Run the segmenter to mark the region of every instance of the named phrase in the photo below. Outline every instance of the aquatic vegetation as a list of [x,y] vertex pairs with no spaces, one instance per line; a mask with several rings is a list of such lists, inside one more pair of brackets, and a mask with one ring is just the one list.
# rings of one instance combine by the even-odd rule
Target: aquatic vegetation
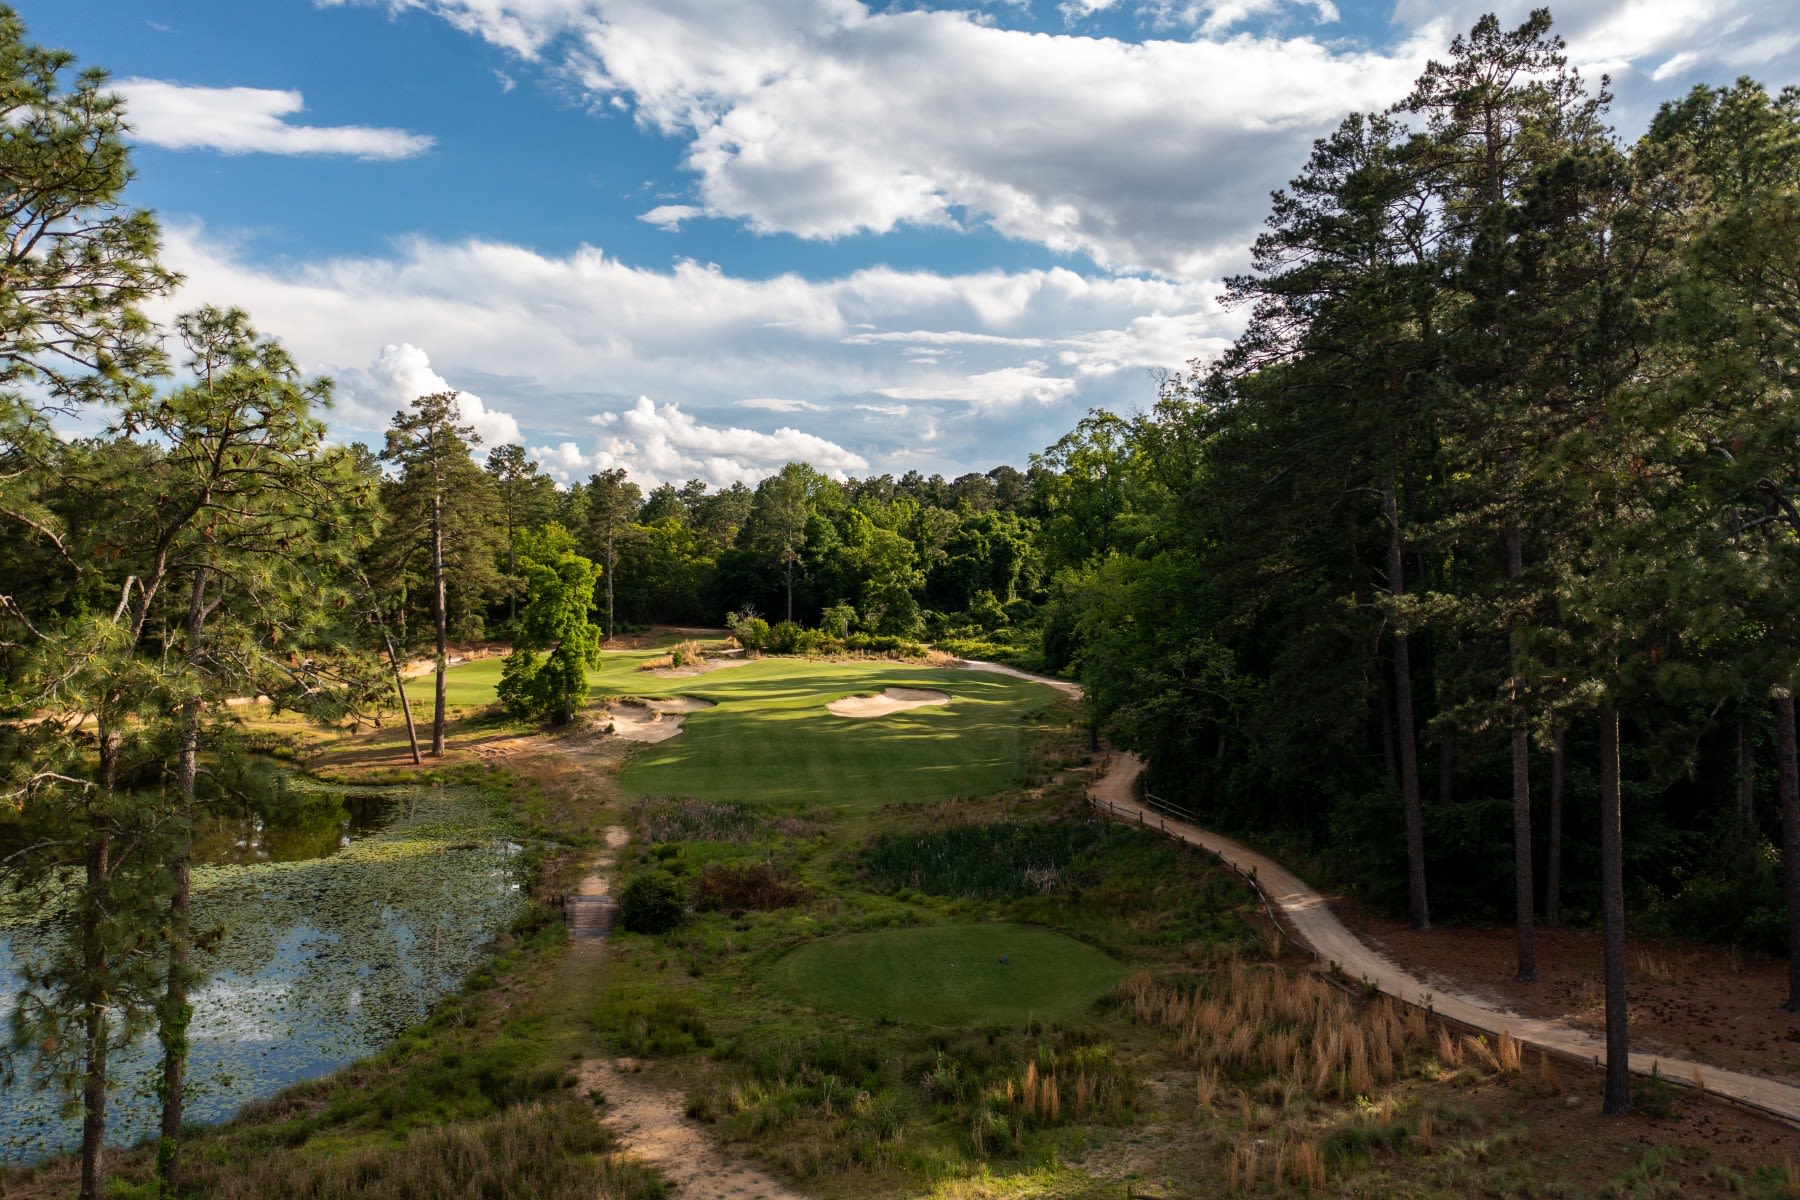
[[[196,1121],[220,1121],[243,1104],[366,1055],[424,1016],[434,1001],[456,987],[484,958],[484,945],[514,918],[523,903],[518,846],[510,840],[491,798],[477,789],[441,786],[350,790],[392,799],[388,825],[318,858],[285,862],[228,863],[194,868],[194,926],[219,932],[214,953],[201,959],[205,978],[194,994],[195,1018],[190,1031],[191,1115]],[[0,1088],[0,1161],[27,1162],[74,1144],[78,1126],[62,1117],[60,1090],[33,1075],[34,1055],[22,1052],[13,1082]],[[0,906],[0,1011],[11,1013],[22,986],[19,966],[47,953],[61,933],[57,913]],[[155,1112],[150,1090],[156,1048],[142,1040],[114,1058],[113,1136],[127,1142],[151,1132]]]

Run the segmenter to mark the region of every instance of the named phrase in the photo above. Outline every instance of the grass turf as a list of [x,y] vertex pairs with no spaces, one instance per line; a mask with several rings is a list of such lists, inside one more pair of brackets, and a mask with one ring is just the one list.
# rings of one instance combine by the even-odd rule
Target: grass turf
[[[609,650],[603,653],[601,667],[587,671],[592,699],[607,695],[637,695],[664,696],[672,693],[656,689],[682,681],[660,679],[636,669],[643,661],[668,653],[661,647],[638,650]],[[471,711],[495,703],[504,657],[495,656],[452,665],[446,673],[446,702],[451,710]],[[434,675],[430,671],[407,680],[407,693],[414,707],[415,718],[429,719],[435,684]]]
[[773,965],[768,978],[777,989],[805,1003],[866,1018],[936,1026],[1015,1025],[1032,1019],[1061,1020],[1080,1015],[1118,982],[1125,970],[1119,962],[1087,944],[1039,927],[995,923],[888,929],[809,942]]
[[[766,802],[866,813],[886,804],[937,800],[992,793],[1016,781],[1020,774],[1023,718],[1056,699],[1046,686],[983,672],[915,668],[887,662],[828,662],[771,658],[689,679],[656,680],[670,691],[712,699],[719,707],[689,715],[680,736],[633,754],[621,775],[626,790],[640,795],[685,794],[723,801]],[[950,704],[909,710],[871,719],[836,717],[825,710],[828,702],[845,696],[876,693],[887,687],[937,688],[952,695]],[[640,694],[654,694],[640,683]]]

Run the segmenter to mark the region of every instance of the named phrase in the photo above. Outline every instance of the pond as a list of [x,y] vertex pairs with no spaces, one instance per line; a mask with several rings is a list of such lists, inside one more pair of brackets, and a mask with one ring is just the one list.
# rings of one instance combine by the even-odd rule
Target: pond
[[[423,1018],[436,1000],[456,987],[485,956],[484,948],[519,912],[525,891],[519,845],[510,841],[490,797],[475,789],[441,785],[387,788],[303,786],[277,819],[218,818],[199,833],[192,887],[195,929],[223,931],[212,954],[196,956],[205,976],[193,993],[188,1114],[196,1122],[222,1121],[243,1105],[368,1055]],[[10,1083],[0,1080],[0,1163],[25,1164],[79,1144],[79,1118],[65,1112],[68,1095],[34,1075],[28,1054]],[[158,1109],[151,1090],[160,1052],[152,1033],[113,1055],[108,1142],[129,1145],[155,1133]],[[11,1015],[21,992],[20,967],[47,952],[57,932],[40,914],[0,909],[0,1016]]]

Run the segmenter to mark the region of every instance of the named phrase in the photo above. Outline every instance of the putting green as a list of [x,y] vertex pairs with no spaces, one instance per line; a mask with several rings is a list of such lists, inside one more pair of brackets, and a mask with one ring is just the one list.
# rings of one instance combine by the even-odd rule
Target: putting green
[[1079,1015],[1111,989],[1124,974],[1126,967],[1090,945],[1042,928],[1012,924],[983,924],[904,928],[841,936],[808,943],[775,963],[767,978],[776,989],[805,1003],[868,1018],[929,1025],[1017,1024],[1032,1018],[1062,1019]]

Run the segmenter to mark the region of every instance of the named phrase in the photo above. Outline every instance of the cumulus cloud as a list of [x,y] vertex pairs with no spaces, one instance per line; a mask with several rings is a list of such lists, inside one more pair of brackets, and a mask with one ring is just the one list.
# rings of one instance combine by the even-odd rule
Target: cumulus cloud
[[598,414],[594,419],[604,432],[593,454],[582,461],[583,468],[595,471],[624,466],[638,479],[650,485],[701,477],[715,486],[753,482],[776,472],[787,462],[804,461],[837,479],[868,469],[868,459],[827,439],[786,426],[767,434],[746,428],[724,428],[705,425],[673,403],[659,406],[641,395],[628,410]]
[[[1268,194],[1304,160],[1309,144],[1350,111],[1384,107],[1405,94],[1423,63],[1489,8],[1514,25],[1540,0],[1398,0],[1382,45],[1342,36],[1333,0],[1133,0],[1129,7],[1158,34],[1142,41],[1008,28],[993,12],[869,6],[856,0],[765,0],[737,5],[723,22],[713,0],[361,0],[429,11],[476,35],[547,65],[604,107],[631,112],[640,123],[685,142],[692,196],[648,211],[642,219],[671,230],[700,214],[729,219],[757,231],[830,239],[911,227],[958,229],[979,225],[1123,272],[1151,270],[1177,277],[1218,274],[1239,266]],[[1590,75],[1612,72],[1621,98],[1621,128],[1642,128],[1657,100],[1701,73],[1793,68],[1800,45],[1785,7],[1768,0],[1565,0],[1555,12],[1574,59]],[[1071,25],[1126,6],[1122,0],[1064,0],[1059,9]]]
[[678,230],[682,222],[706,215],[706,210],[700,207],[691,205],[660,205],[640,215],[639,220],[671,231]]
[[396,129],[359,126],[314,126],[291,124],[286,120],[306,109],[299,91],[237,87],[206,87],[142,78],[117,81],[111,88],[125,98],[129,123],[138,141],[171,149],[214,149],[228,154],[265,153],[284,155],[344,155],[367,159],[405,159],[423,154],[435,144],[433,138]]
[[[1179,368],[1197,349],[1232,337],[1242,316],[1218,309],[1216,281],[1182,282],[1147,276],[1091,278],[1064,269],[943,274],[880,267],[817,281],[788,276],[750,280],[687,261],[661,271],[630,267],[592,247],[555,257],[500,243],[413,241],[387,256],[261,267],[193,225],[168,226],[165,260],[187,278],[183,291],[160,308],[162,316],[207,302],[240,304],[310,370],[340,380],[334,430],[374,438],[414,396],[468,382],[484,401],[477,417],[488,445],[513,440],[558,453],[564,479],[595,469],[601,451],[642,477],[740,478],[781,465],[781,455],[819,456],[820,468],[859,473],[849,455],[880,471],[904,468],[931,434],[935,469],[985,469],[1003,461],[1017,464],[1064,433],[1089,406],[1129,409],[1150,397],[1144,367]],[[858,407],[899,405],[924,414],[917,427]],[[594,444],[575,433],[606,412],[619,414]],[[756,453],[733,452],[737,439]]]
[[[443,376],[434,370],[425,351],[409,343],[393,343],[384,346],[370,365],[343,373],[338,380],[337,402],[347,420],[367,431],[384,429],[394,414],[405,409],[419,396],[455,390]],[[485,456],[486,447],[521,442],[519,423],[508,413],[489,409],[480,397],[464,390],[457,397],[462,423],[472,427],[482,444],[477,456]]]

